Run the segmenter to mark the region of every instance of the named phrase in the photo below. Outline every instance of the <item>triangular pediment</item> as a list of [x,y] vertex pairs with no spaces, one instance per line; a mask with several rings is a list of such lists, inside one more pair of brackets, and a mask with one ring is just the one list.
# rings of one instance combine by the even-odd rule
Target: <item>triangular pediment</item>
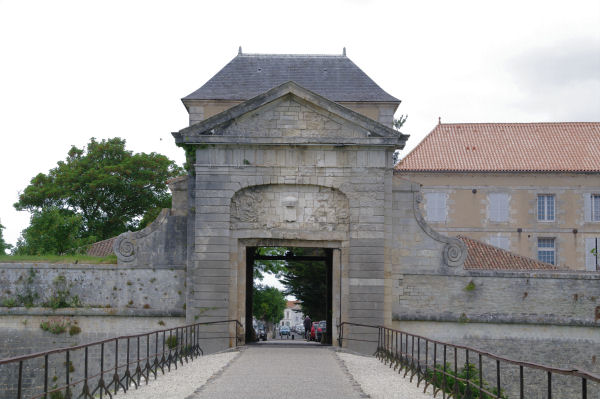
[[403,147],[407,137],[399,132],[314,93],[292,82],[287,82],[243,103],[205,120],[173,134],[177,142],[182,144],[205,143],[239,143],[250,142],[258,144],[333,144],[392,145],[399,148]]

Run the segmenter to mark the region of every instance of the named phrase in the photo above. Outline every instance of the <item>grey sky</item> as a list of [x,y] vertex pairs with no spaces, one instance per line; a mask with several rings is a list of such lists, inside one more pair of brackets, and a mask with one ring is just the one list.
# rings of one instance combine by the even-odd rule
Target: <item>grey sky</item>
[[63,158],[71,145],[84,146],[91,138],[124,137],[132,151],[156,151],[182,162],[184,153],[174,145],[170,133],[187,125],[187,114],[179,99],[196,89],[234,57],[240,44],[249,53],[340,53],[346,45],[348,56],[385,90],[403,101],[397,113],[410,115],[403,131],[411,135],[406,149],[414,147],[434,126],[439,115],[444,122],[551,121],[600,120],[600,3],[596,0],[576,1],[380,1],[305,0],[301,2],[261,1],[90,1],[0,0],[0,166],[3,188],[0,192],[0,218],[8,241],[14,244],[22,229],[28,225],[29,214],[12,209],[17,196],[35,174],[47,171]]

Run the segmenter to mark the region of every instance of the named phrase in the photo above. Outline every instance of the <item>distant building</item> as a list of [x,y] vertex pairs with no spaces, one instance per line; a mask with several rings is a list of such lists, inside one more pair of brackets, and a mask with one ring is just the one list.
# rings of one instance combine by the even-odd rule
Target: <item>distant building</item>
[[286,309],[284,311],[284,317],[278,324],[281,326],[287,326],[292,327],[299,324],[302,324],[304,317],[300,304],[300,301],[287,301]]
[[568,268],[593,271],[600,270],[599,261],[590,251],[600,242],[600,123],[476,123],[438,124],[428,136],[396,166],[396,175],[422,184],[423,199],[422,204],[426,220],[439,232],[452,236],[465,235],[518,254]]

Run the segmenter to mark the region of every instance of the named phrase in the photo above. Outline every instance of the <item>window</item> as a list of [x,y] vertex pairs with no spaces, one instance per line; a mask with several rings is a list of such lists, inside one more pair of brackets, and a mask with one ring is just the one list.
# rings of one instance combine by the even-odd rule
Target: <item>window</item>
[[591,197],[591,221],[600,221],[600,194],[592,194]]
[[507,222],[509,218],[509,197],[508,193],[491,193],[487,195],[489,204],[488,209],[488,219],[493,222]]
[[434,192],[432,193],[426,193],[425,196],[426,201],[425,205],[426,211],[426,218],[428,221],[439,222],[446,222],[446,193]]
[[555,238],[538,238],[538,261],[549,263],[555,265]]
[[[600,237],[593,237],[589,238],[585,238],[585,261],[586,271],[600,271]],[[597,256],[591,251],[595,250],[595,253],[599,256]]]
[[509,250],[509,237],[495,236],[491,236],[488,241],[490,245],[492,245],[505,250]]
[[554,195],[548,194],[541,194],[537,196],[537,217],[538,221],[555,221],[555,200]]

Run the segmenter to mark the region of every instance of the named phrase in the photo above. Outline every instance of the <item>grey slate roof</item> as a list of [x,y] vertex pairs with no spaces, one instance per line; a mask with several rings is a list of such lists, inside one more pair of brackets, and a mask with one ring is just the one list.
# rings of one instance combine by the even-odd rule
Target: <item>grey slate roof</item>
[[182,99],[183,101],[199,99],[206,100],[247,100],[267,91],[285,82],[292,81],[332,101],[391,102],[401,102],[382,89],[348,58],[344,55],[278,55],[256,54],[239,54],[200,88]]

